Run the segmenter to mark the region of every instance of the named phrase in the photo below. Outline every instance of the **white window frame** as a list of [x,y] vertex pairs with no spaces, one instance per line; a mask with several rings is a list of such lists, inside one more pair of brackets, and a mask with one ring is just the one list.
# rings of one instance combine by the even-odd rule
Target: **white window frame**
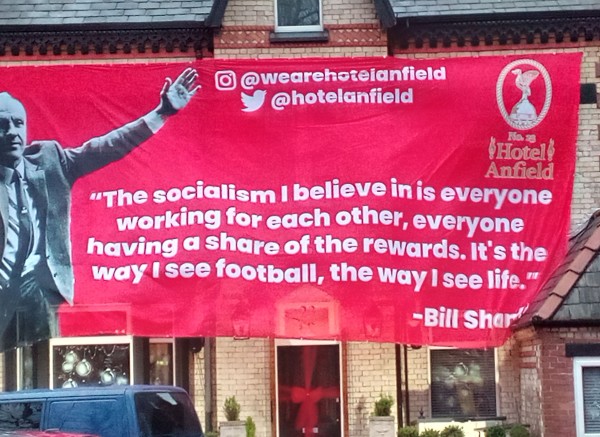
[[573,363],[574,390],[576,423],[576,429],[577,437],[600,437],[600,433],[585,433],[583,386],[583,367],[600,367],[600,357],[575,357]]
[[[427,374],[429,390],[429,411],[431,416],[433,415],[432,412],[433,408],[431,387],[432,385],[432,381],[431,376],[432,372],[431,353],[432,350],[455,350],[461,348],[438,346],[429,346],[427,353],[427,358],[428,362],[427,364],[428,374]],[[500,396],[500,390],[498,389],[499,379],[498,356],[498,349],[494,347],[494,383],[495,389],[496,411],[496,416],[500,416],[502,413],[501,409]],[[474,349],[472,348],[464,348],[467,349]],[[438,419],[444,419],[442,418],[435,418]]]
[[279,405],[278,374],[277,347],[282,346],[303,346],[326,345],[337,345],[339,349],[339,364],[340,386],[340,425],[341,437],[345,437],[344,425],[345,421],[344,411],[345,407],[343,394],[345,390],[344,384],[343,361],[343,350],[342,343],[338,341],[328,340],[309,340],[287,339],[275,339],[274,345],[275,347],[275,362],[274,366],[275,374],[275,403],[276,407],[275,412],[276,424],[276,437],[279,437],[279,431],[280,427],[279,420]]
[[274,0],[275,29],[275,32],[281,33],[302,32],[316,32],[323,31],[323,4],[322,0],[318,0],[319,4],[319,25],[309,25],[287,26],[279,26],[278,8],[278,4],[279,0]]

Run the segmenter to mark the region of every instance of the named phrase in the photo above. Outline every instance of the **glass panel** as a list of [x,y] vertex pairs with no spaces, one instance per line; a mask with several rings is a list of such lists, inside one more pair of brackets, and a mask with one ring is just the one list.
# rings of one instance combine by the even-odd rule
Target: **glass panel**
[[162,343],[150,342],[150,383],[157,385],[173,385],[173,343]]
[[432,414],[433,418],[479,418],[496,416],[496,394],[494,350],[464,349],[431,349],[431,382]]
[[93,386],[126,385],[130,383],[130,347],[126,344],[109,344],[91,345],[75,345],[53,346],[53,371],[55,388],[67,388],[81,386]]
[[277,0],[278,26],[303,26],[320,25],[319,0]]
[[35,363],[33,353],[33,346],[29,345],[17,349],[18,363],[19,368],[20,372],[20,379],[18,382],[18,389],[30,389],[34,388],[34,369]]
[[33,430],[39,429],[40,426],[41,414],[43,403],[39,402],[16,402],[12,403],[0,404],[0,430],[28,429]]
[[582,367],[583,402],[584,404],[584,425],[586,433],[600,433],[600,367]]
[[72,401],[61,401],[51,402],[48,417],[47,427],[50,429],[59,429],[62,431],[89,433],[103,437],[122,436],[122,430],[126,428],[125,415],[120,413],[124,407],[123,403],[113,399],[102,400],[104,399],[86,400],[78,399],[76,402]]
[[147,392],[145,393],[137,393],[135,396],[136,407],[139,415],[138,420],[142,437],[181,437],[186,436],[193,437],[201,435],[201,428],[192,405],[188,397],[180,393],[165,392],[163,393]]

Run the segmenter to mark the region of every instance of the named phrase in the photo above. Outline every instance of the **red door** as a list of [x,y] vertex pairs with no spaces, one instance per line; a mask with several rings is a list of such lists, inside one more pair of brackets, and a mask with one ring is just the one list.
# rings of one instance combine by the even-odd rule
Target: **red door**
[[339,344],[318,345],[277,345],[277,384],[278,406],[278,437],[342,437],[341,417],[340,348]]

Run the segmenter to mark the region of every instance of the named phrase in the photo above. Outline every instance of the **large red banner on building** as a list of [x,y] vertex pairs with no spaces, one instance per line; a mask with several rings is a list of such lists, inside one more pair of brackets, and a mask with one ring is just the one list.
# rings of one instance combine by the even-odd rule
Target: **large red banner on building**
[[[467,346],[498,346],[509,336],[509,326],[521,315],[565,254],[574,171],[579,99],[579,54],[535,54],[519,56],[413,60],[392,58],[249,60],[202,60],[192,64],[38,66],[2,68],[0,87],[21,102],[27,113],[28,148],[38,148],[25,157],[42,169],[46,158],[62,168],[70,193],[56,175],[45,175],[49,204],[32,208],[40,229],[34,251],[47,251],[48,267],[63,302],[58,313],[61,335],[124,333],[146,336],[217,336],[321,338]],[[152,111],[161,99],[161,91],[186,94],[158,117]],[[71,241],[56,250],[57,238]]]

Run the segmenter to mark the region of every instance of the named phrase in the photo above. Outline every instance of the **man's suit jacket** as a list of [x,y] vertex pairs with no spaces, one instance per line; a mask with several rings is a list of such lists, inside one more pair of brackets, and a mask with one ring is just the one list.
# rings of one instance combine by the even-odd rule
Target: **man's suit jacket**
[[[44,238],[46,262],[50,274],[59,292],[67,302],[72,303],[74,295],[74,278],[71,257],[70,224],[71,196],[71,187],[77,179],[123,157],[153,134],[142,118],[100,137],[95,138],[76,148],[62,148],[56,141],[47,141],[35,142],[25,148],[24,157],[25,173],[30,192],[41,223]],[[8,219],[8,196],[6,185],[0,183],[0,217],[1,223],[0,254],[6,246]]]

